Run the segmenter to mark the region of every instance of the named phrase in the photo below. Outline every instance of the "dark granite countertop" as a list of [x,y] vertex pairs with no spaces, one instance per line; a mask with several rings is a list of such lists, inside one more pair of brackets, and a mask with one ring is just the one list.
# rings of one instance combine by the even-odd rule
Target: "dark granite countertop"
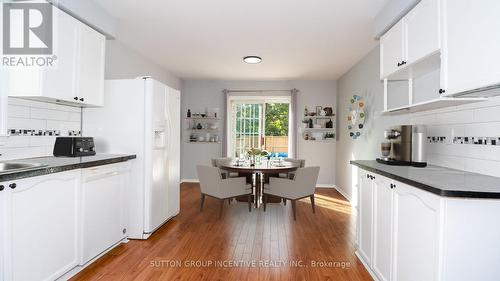
[[424,168],[420,168],[404,166],[392,166],[379,163],[373,160],[359,160],[349,162],[367,171],[372,172],[441,196],[448,197],[475,198],[495,198],[500,199],[500,178],[463,171],[430,165]]
[[46,165],[35,170],[22,171],[0,174],[0,182],[10,181],[25,178],[61,172],[76,169],[85,168],[104,165],[127,161],[131,159],[135,159],[137,155],[131,155],[123,154],[125,155],[105,154],[98,154],[94,156],[76,157],[42,157],[10,160],[2,161],[5,162],[22,162],[44,164]]

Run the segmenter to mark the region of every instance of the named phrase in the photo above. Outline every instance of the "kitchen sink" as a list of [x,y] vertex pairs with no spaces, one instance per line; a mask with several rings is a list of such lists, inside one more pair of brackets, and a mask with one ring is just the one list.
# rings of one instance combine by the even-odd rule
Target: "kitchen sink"
[[17,162],[12,162],[8,161],[10,162],[0,162],[0,174],[12,173],[13,172],[26,171],[39,169],[44,167],[48,165],[46,164],[37,163]]

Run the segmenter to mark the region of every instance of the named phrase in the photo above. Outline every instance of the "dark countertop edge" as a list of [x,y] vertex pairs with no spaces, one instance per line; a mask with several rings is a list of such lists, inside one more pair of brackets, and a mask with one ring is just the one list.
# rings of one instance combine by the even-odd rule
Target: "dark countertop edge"
[[92,167],[118,163],[128,161],[136,158],[136,155],[125,155],[123,156],[114,156],[107,159],[102,159],[86,162],[84,163],[70,164],[58,166],[52,166],[44,167],[40,169],[24,171],[21,171],[9,174],[0,175],[0,182],[4,182],[28,178],[62,172],[72,170]]
[[489,199],[500,199],[500,193],[488,192],[461,191],[444,190],[425,184],[381,170],[368,166],[362,164],[351,160],[349,164],[357,166],[371,172],[379,174],[400,182],[404,183],[417,188],[437,195],[442,197],[459,198]]

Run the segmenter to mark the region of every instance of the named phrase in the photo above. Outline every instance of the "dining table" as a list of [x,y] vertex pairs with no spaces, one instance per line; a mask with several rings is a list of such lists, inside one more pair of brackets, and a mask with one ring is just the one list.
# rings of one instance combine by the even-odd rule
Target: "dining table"
[[285,174],[296,171],[300,167],[298,163],[291,162],[282,160],[278,161],[272,160],[264,160],[253,165],[248,162],[242,161],[223,163],[219,165],[219,168],[226,171],[236,173],[240,176],[246,176],[249,178],[252,185],[253,195],[255,208],[258,208],[262,203],[262,196],[265,179],[272,176],[279,176],[279,174]]

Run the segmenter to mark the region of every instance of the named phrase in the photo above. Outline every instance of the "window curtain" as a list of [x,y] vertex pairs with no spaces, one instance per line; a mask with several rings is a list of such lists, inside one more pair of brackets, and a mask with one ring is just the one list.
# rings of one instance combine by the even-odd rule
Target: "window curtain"
[[298,90],[294,88],[294,89],[291,90],[291,98],[290,109],[291,107],[290,116],[290,120],[291,118],[290,125],[291,123],[290,130],[290,136],[289,140],[291,149],[291,158],[297,158],[298,156],[297,147],[298,137],[297,132],[298,126],[297,119],[298,115],[298,111],[297,98]]
[[226,89],[223,90],[224,100],[223,110],[225,117],[223,122],[223,126],[222,149],[223,157],[228,157],[228,120],[231,116],[227,116],[229,99],[229,91]]

